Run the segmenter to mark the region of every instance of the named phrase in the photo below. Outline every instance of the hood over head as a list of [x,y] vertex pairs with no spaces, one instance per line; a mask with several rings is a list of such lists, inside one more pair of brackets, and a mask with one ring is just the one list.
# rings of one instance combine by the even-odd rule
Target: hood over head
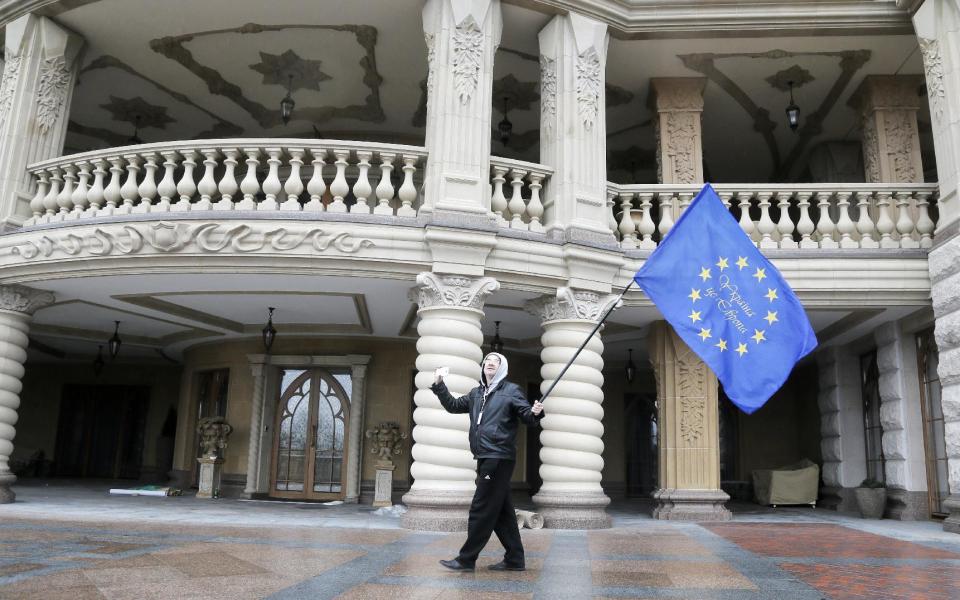
[[505,356],[499,353],[491,352],[484,357],[484,362],[488,357],[493,356],[499,358],[500,362],[499,367],[488,386],[486,385],[481,362],[481,384],[485,387],[492,390],[502,381],[506,378],[508,371],[508,362]]

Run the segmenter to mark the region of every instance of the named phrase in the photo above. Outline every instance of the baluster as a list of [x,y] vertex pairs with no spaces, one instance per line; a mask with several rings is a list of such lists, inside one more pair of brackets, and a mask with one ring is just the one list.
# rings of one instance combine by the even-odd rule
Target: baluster
[[819,246],[816,240],[811,237],[816,228],[810,216],[810,201],[814,194],[813,192],[803,191],[797,193],[797,198],[800,215],[797,226],[797,230],[801,237],[799,244],[799,248],[818,248]]
[[358,165],[359,171],[357,180],[353,188],[353,192],[356,199],[356,203],[349,211],[355,213],[369,214],[371,211],[367,201],[373,191],[369,181],[368,173],[370,166],[369,162],[372,157],[372,152],[368,151],[357,151]]
[[529,217],[529,231],[541,233],[545,231],[541,221],[544,209],[540,196],[540,191],[542,187],[542,182],[546,176],[545,173],[531,171],[529,177],[529,184],[531,196],[527,206],[527,213]]
[[394,187],[391,180],[391,175],[393,167],[392,163],[395,158],[391,155],[380,153],[380,159],[381,163],[380,168],[381,173],[379,182],[376,188],[376,192],[378,203],[372,212],[379,215],[393,215],[393,208],[390,203],[394,195]]
[[277,197],[283,189],[279,176],[279,168],[282,163],[281,156],[283,151],[279,148],[264,148],[269,157],[267,160],[269,166],[268,174],[263,183],[262,187],[265,198],[257,207],[257,210],[266,210],[273,211],[278,210],[279,206]]
[[822,193],[822,192],[817,195],[818,201],[818,205],[820,213],[817,224],[817,232],[819,235],[819,247],[831,249],[839,247],[835,234],[836,228],[833,221],[830,216],[830,199],[832,195],[830,192]]
[[896,223],[896,230],[899,236],[899,246],[902,248],[920,248],[919,241],[913,237],[915,226],[911,213],[911,202],[913,191],[895,193],[897,207],[899,214]]
[[239,150],[235,148],[223,149],[225,157],[224,162],[224,173],[219,183],[218,188],[220,195],[220,200],[212,207],[216,210],[234,210],[234,199],[239,189],[236,177],[236,167],[238,164]]
[[192,198],[197,189],[194,179],[194,170],[196,166],[196,159],[199,155],[194,151],[190,150],[182,153],[183,159],[182,163],[183,167],[183,173],[180,180],[177,185],[177,192],[179,195],[179,201],[170,208],[174,211],[190,211]]
[[397,211],[397,215],[403,217],[415,217],[417,213],[412,204],[417,198],[417,191],[413,181],[418,155],[413,155],[403,154],[402,158],[404,162],[402,169],[404,172],[404,179],[399,191],[399,196],[402,204]]
[[123,172],[122,163],[122,158],[118,157],[107,157],[111,165],[110,169],[110,180],[104,191],[104,196],[106,204],[100,215],[107,216],[113,215],[117,210],[118,204],[121,199],[121,188],[120,179]]
[[120,190],[123,203],[116,212],[118,214],[130,214],[133,210],[135,201],[139,199],[137,181],[140,169],[140,159],[138,155],[134,154],[128,154],[123,157],[126,161],[127,176]]
[[345,175],[348,164],[349,151],[345,150],[334,150],[336,173],[333,181],[330,186],[330,191],[333,196],[333,202],[327,208],[328,212],[341,213],[347,212],[347,207],[344,200],[349,192],[349,186]]
[[750,192],[738,192],[737,195],[740,212],[739,224],[741,228],[747,236],[756,246],[756,226],[750,214],[751,200],[754,195]]
[[54,218],[57,221],[62,221],[69,213],[72,208],[72,194],[73,196],[77,168],[73,165],[67,165],[64,169],[64,186],[57,198],[58,211]]
[[658,227],[660,234],[660,240],[662,241],[672,228],[674,223],[673,214],[673,192],[658,193],[658,198],[660,213],[660,221]]
[[177,190],[175,178],[175,172],[179,155],[176,151],[165,151],[160,153],[163,157],[164,174],[158,186],[157,190],[159,197],[159,203],[151,207],[151,212],[167,212],[171,210],[172,202],[175,197]]
[[34,176],[38,179],[36,192],[30,203],[30,208],[33,214],[33,216],[25,222],[25,225],[33,225],[39,222],[44,211],[44,199],[47,193],[49,182],[48,174],[42,170],[34,171]]
[[617,197],[617,193],[610,189],[608,189],[606,202],[607,224],[609,229],[615,237],[618,235],[618,231],[619,225],[614,214],[615,200]]
[[637,239],[635,234],[636,224],[631,214],[633,193],[631,192],[620,192],[621,215],[618,227],[621,237],[621,248],[626,249],[632,249],[637,247]]
[[102,159],[98,159],[95,164],[94,175],[94,183],[88,192],[88,199],[90,206],[83,216],[95,216],[99,214],[105,201],[105,191],[104,180],[106,176],[106,161]]
[[286,210],[301,211],[301,206],[299,200],[300,195],[304,192],[304,187],[301,176],[301,169],[303,162],[304,149],[298,148],[288,148],[287,151],[290,156],[290,173],[284,185],[284,191],[286,194],[286,199],[280,206],[280,210]]
[[523,218],[526,208],[521,192],[523,184],[523,178],[527,175],[527,170],[517,169],[515,168],[510,171],[512,191],[508,206],[512,217],[510,227],[514,229],[526,230],[528,228]]
[[637,246],[645,249],[652,249],[657,246],[652,237],[656,229],[652,216],[652,201],[654,194],[651,192],[641,192],[639,195],[642,214],[641,219],[637,227],[642,237]]
[[726,209],[733,215],[732,207],[733,207],[732,199],[735,193],[732,191],[724,191],[720,192],[717,192]]
[[156,172],[158,168],[157,161],[157,156],[154,152],[145,154],[146,164],[144,165],[145,173],[143,179],[138,188],[138,194],[141,200],[133,212],[140,213],[146,213],[152,211],[152,205],[157,193],[156,176]]
[[776,248],[777,244],[773,239],[772,235],[775,230],[775,225],[770,216],[770,201],[776,194],[776,192],[764,191],[759,191],[757,196],[761,213],[761,217],[757,227],[760,234],[759,248]]
[[779,248],[797,248],[798,244],[793,238],[794,223],[792,221],[789,214],[790,201],[792,192],[778,193],[778,206],[780,214],[777,225],[777,231],[779,234]]
[[932,248],[932,235],[936,225],[930,216],[930,204],[927,198],[932,198],[933,194],[928,195],[924,192],[918,192],[917,204],[918,212],[918,217],[916,227],[918,233],[920,237],[919,244],[921,248]]
[[899,241],[892,236],[896,226],[892,217],[891,193],[887,191],[877,191],[878,216],[876,228],[880,235],[880,247],[885,248],[896,248],[900,247]]
[[837,229],[840,234],[839,248],[858,248],[859,244],[855,235],[856,227],[850,216],[849,210],[850,204],[849,200],[854,196],[852,192],[839,191],[837,194],[837,204],[839,213],[839,217],[837,223]]
[[259,158],[261,154],[259,148],[244,148],[243,151],[247,157],[245,161],[247,167],[245,175],[240,184],[240,190],[243,194],[243,198],[236,206],[236,210],[255,210],[257,207],[256,197],[260,190],[260,187],[257,176],[257,172],[260,163]]
[[869,214],[869,202],[872,192],[857,192],[859,215],[857,225],[857,230],[860,235],[860,242],[859,246],[862,248],[878,248],[879,244],[874,238],[875,226]]
[[498,225],[502,227],[507,227],[508,225],[504,215],[508,207],[508,203],[503,191],[505,179],[505,176],[509,169],[499,165],[493,165],[494,175],[492,179],[493,187],[493,193],[491,199],[491,208],[496,217]]
[[200,195],[199,199],[191,208],[191,210],[207,211],[212,209],[213,203],[213,197],[217,191],[217,187],[214,173],[218,165],[219,152],[215,149],[201,149],[200,152],[205,158],[203,162],[204,166],[204,172],[198,184],[197,189]]
[[311,148],[310,153],[313,158],[312,162],[313,170],[310,180],[307,185],[307,191],[310,196],[310,200],[303,207],[304,211],[317,212],[321,212],[325,209],[322,201],[323,196],[326,191],[326,186],[323,176],[323,169],[325,165],[325,159],[326,151],[321,148]]
[[63,180],[61,176],[61,171],[59,167],[53,167],[47,170],[50,174],[50,187],[43,201],[44,213],[41,217],[41,222],[50,222],[51,218],[59,208],[57,199],[61,190]]
[[695,193],[689,192],[679,192],[679,209],[678,218],[684,213],[691,203]]

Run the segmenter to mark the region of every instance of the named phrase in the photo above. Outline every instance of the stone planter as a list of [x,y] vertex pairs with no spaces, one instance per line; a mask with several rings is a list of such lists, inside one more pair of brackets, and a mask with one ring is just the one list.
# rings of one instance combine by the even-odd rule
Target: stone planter
[[854,491],[858,507],[863,518],[879,519],[883,517],[886,504],[887,489],[883,488],[864,488],[855,488]]

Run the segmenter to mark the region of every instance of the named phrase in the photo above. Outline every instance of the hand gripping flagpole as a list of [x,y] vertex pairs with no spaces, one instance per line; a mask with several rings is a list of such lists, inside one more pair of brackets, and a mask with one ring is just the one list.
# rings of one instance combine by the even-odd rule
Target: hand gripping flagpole
[[599,330],[609,316],[620,304],[625,294],[633,285],[635,282],[632,278],[630,283],[625,287],[618,297],[616,301],[612,303],[608,309],[590,333],[579,346],[574,354],[551,384],[550,386],[539,400],[539,402],[543,403],[585,347],[586,345]]

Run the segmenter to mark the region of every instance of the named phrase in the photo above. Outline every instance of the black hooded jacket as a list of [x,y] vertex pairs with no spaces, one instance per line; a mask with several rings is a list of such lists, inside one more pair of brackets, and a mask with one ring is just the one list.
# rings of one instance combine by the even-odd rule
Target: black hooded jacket
[[437,396],[445,410],[450,413],[470,413],[469,439],[470,447],[475,459],[490,458],[516,460],[516,439],[518,418],[529,426],[536,426],[544,415],[543,410],[538,416],[532,413],[531,408],[519,386],[504,380],[498,383],[488,395],[483,408],[483,417],[478,427],[477,422],[483,396],[483,386],[474,387],[467,395],[457,398],[451,395],[443,381],[432,385],[431,389]]

